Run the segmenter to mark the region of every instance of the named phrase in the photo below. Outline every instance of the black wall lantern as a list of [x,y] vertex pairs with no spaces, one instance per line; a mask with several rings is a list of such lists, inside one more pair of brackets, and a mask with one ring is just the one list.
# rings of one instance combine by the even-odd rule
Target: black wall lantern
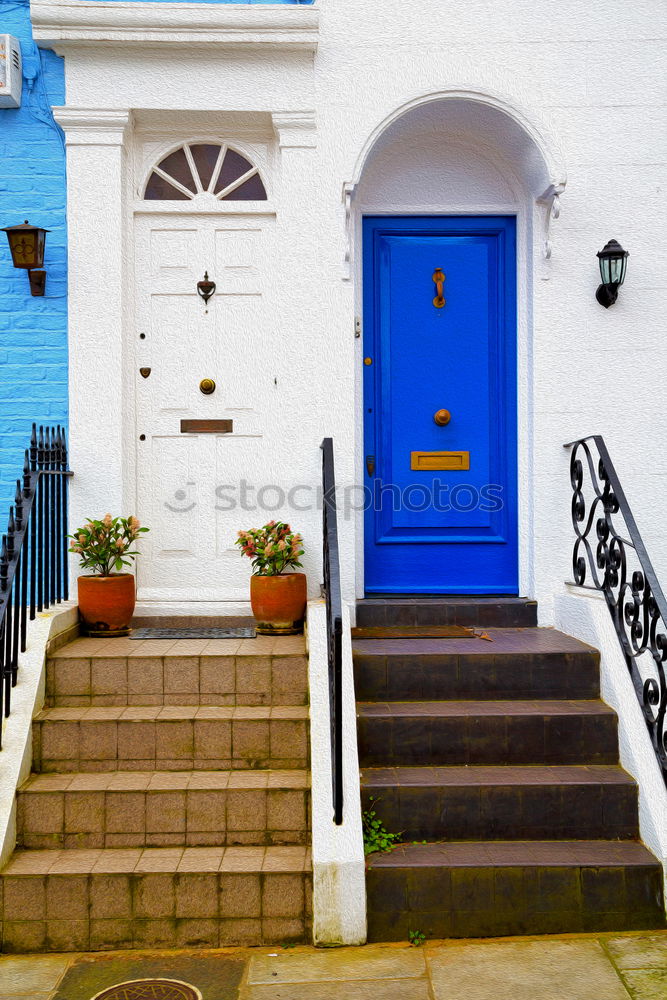
[[23,224],[5,228],[1,231],[6,232],[14,267],[27,270],[30,284],[31,296],[44,296],[46,274],[45,270],[35,270],[42,267],[44,259],[45,237],[48,230],[29,224],[27,219]]
[[611,240],[597,254],[602,282],[596,290],[596,301],[606,308],[616,302],[619,288],[624,283],[629,252],[624,250],[616,240]]

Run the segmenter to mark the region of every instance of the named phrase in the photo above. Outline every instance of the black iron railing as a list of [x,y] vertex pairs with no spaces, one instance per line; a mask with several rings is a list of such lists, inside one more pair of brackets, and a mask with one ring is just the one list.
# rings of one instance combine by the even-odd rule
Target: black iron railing
[[19,653],[26,650],[28,619],[33,620],[37,613],[68,598],[67,479],[72,473],[68,470],[65,431],[59,426],[52,428],[33,425],[30,446],[26,449],[22,479],[17,479],[14,504],[10,507],[7,528],[0,545],[0,653],[4,716],[9,716],[11,709],[11,692],[18,679]]
[[667,657],[667,603],[603,438],[593,435],[565,445],[571,449],[570,472],[573,491],[571,513],[576,538],[572,559],[574,582],[578,585],[601,591],[604,595],[664,778],[667,784],[667,686],[665,676],[665,661]]
[[326,600],[326,616],[330,713],[333,817],[335,825],[341,825],[343,821],[342,716],[342,606],[338,542],[335,474],[333,444],[332,438],[325,438],[321,446],[323,455],[323,545],[324,588]]

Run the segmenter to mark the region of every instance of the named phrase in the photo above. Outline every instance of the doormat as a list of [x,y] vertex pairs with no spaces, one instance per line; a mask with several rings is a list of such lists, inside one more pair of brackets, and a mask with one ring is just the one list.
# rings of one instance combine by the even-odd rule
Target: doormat
[[202,994],[195,988],[185,983],[173,980],[157,979],[150,980],[146,979],[122,983],[105,990],[95,996],[92,1000],[202,1000]]
[[256,638],[256,628],[249,626],[241,627],[213,627],[191,628],[134,628],[128,638],[138,640],[165,639],[233,639]]
[[352,639],[389,639],[412,638],[474,638],[489,639],[489,636],[472,628],[458,625],[428,626],[396,626],[356,627],[352,629]]

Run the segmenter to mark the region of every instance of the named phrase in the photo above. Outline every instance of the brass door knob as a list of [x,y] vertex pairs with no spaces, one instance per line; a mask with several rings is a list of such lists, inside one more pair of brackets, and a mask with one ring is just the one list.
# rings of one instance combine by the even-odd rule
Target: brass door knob
[[216,384],[214,380],[209,378],[204,378],[199,385],[200,390],[203,394],[208,395],[214,393],[216,388]]
[[450,412],[446,409],[439,409],[434,415],[434,422],[439,426],[444,426],[448,424],[451,420],[451,416]]

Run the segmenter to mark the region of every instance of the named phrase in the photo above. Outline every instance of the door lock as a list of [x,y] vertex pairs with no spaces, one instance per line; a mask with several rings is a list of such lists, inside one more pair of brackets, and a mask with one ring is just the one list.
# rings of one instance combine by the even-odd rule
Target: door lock
[[366,455],[366,468],[369,476],[373,476],[375,471],[375,455]]

